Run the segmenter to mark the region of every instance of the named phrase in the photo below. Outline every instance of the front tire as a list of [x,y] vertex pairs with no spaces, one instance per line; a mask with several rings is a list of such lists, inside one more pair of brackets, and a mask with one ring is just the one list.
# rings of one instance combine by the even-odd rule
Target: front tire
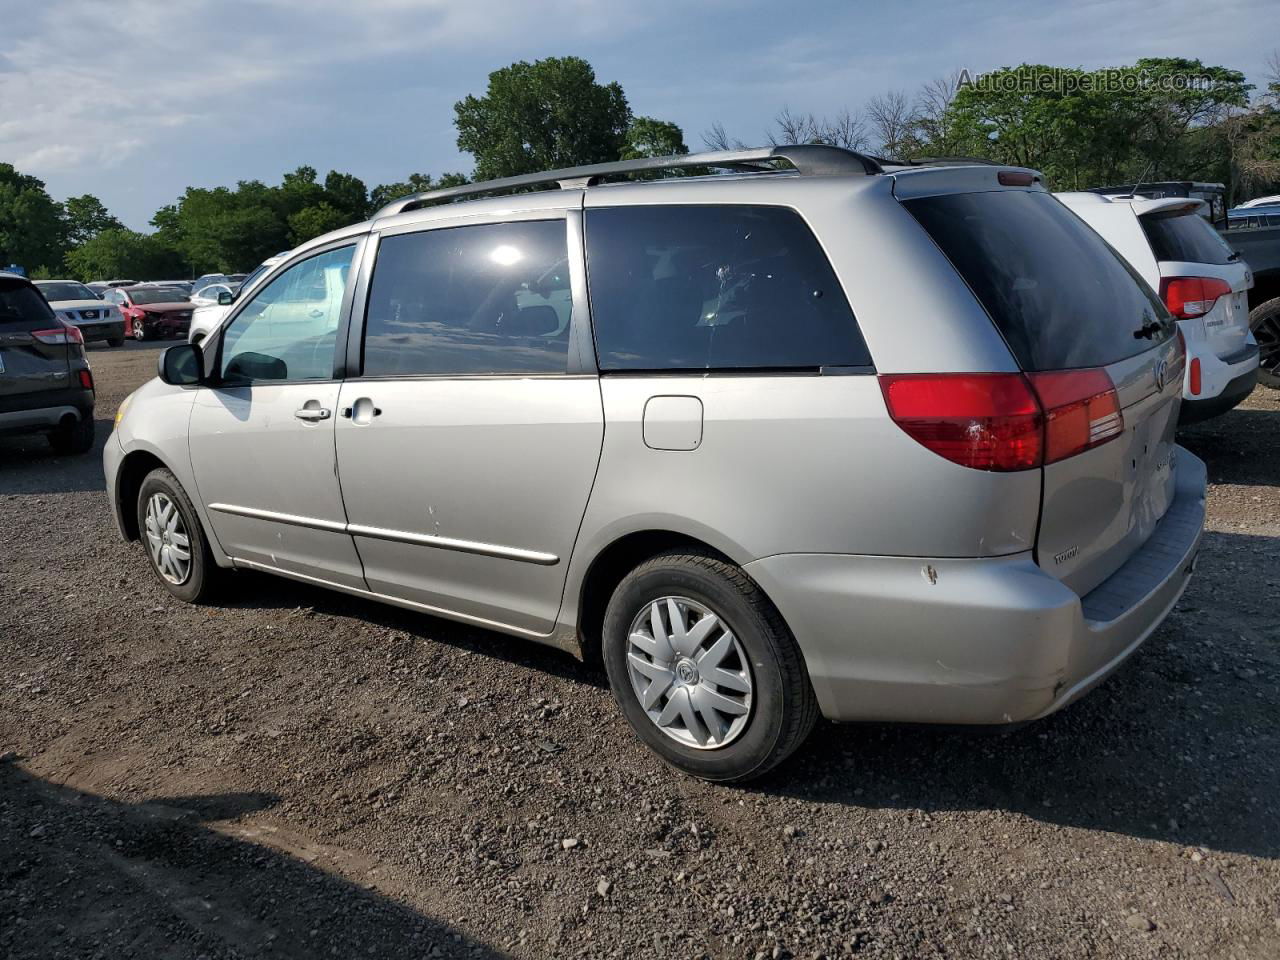
[[136,505],[139,532],[151,566],[162,586],[175,597],[189,603],[205,603],[213,597],[222,578],[222,571],[217,567],[195,509],[176,477],[168,469],[158,468],[148,474],[140,487]]
[[1250,314],[1249,319],[1250,328],[1258,342],[1260,354],[1260,365],[1258,369],[1258,382],[1272,389],[1280,389],[1280,296],[1259,304]]
[[818,717],[818,707],[801,653],[782,617],[758,586],[739,568],[708,554],[673,550],[645,561],[622,580],[606,608],[603,631],[603,655],[610,685],[626,719],[641,740],[668,763],[699,778],[720,782],[744,781],[765,774],[787,758],[806,739]]
[[132,323],[132,330],[133,338],[140,342],[147,339],[147,333],[144,321],[140,319],[135,319]]

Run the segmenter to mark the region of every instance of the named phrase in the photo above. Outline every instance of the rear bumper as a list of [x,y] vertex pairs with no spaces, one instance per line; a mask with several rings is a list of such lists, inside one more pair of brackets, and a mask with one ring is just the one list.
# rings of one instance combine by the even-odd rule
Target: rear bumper
[[1191,363],[1189,359],[1184,381],[1183,400],[1179,416],[1179,424],[1184,425],[1201,421],[1223,414],[1238,405],[1252,392],[1256,383],[1260,355],[1257,343],[1250,335],[1250,341],[1243,350],[1224,359],[1207,352],[1190,358],[1199,360],[1201,371],[1201,390],[1194,396],[1190,391]]
[[1252,342],[1236,356],[1220,359],[1216,357],[1201,357],[1202,381],[1200,395],[1192,397],[1184,387],[1184,397],[1179,416],[1179,424],[1184,425],[1203,421],[1227,412],[1244,400],[1256,386],[1260,355],[1257,343]]
[[1078,698],[1116,669],[1160,624],[1187,585],[1204,522],[1205,464],[1178,447],[1175,500],[1146,543],[1110,578],[1082,599],[1037,565],[1031,552],[993,559],[938,559],[796,554],[769,557],[747,564],[746,569],[774,600],[800,644],[823,714],[831,719],[976,724],[1014,724],[1049,714]]
[[15,435],[53,431],[68,417],[78,420],[92,417],[94,406],[94,392],[76,387],[9,397],[0,398],[0,435]]

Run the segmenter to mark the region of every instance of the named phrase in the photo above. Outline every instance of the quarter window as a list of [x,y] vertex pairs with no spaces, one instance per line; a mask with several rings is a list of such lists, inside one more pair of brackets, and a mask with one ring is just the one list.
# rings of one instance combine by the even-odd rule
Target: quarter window
[[823,367],[868,367],[871,360],[846,298],[830,264],[811,231],[796,212],[778,206],[660,205],[589,210],[586,217],[588,276],[599,366],[602,371],[653,370],[817,369]]
[[354,245],[325,252],[293,265],[256,292],[228,326],[223,338],[220,370],[223,381],[234,382],[327,379],[333,376],[337,333]]
[[568,363],[569,333],[572,308],[565,223],[560,219],[453,227],[382,238],[369,292],[365,330],[363,375],[382,377],[425,375],[538,374],[566,373]]

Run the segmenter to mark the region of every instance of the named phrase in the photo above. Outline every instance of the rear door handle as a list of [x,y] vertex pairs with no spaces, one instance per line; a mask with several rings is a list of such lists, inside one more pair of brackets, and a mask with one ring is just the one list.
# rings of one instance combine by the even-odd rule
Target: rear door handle
[[308,421],[319,421],[326,420],[331,416],[331,412],[328,408],[316,407],[304,407],[295,411],[294,416],[298,419]]

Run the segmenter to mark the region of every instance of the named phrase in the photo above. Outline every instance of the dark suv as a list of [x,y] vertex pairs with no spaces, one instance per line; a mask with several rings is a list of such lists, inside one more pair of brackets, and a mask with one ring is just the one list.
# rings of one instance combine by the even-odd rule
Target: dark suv
[[75,454],[88,452],[94,444],[94,386],[80,330],[58,319],[34,284],[22,276],[0,272],[0,436],[45,433],[56,453]]

